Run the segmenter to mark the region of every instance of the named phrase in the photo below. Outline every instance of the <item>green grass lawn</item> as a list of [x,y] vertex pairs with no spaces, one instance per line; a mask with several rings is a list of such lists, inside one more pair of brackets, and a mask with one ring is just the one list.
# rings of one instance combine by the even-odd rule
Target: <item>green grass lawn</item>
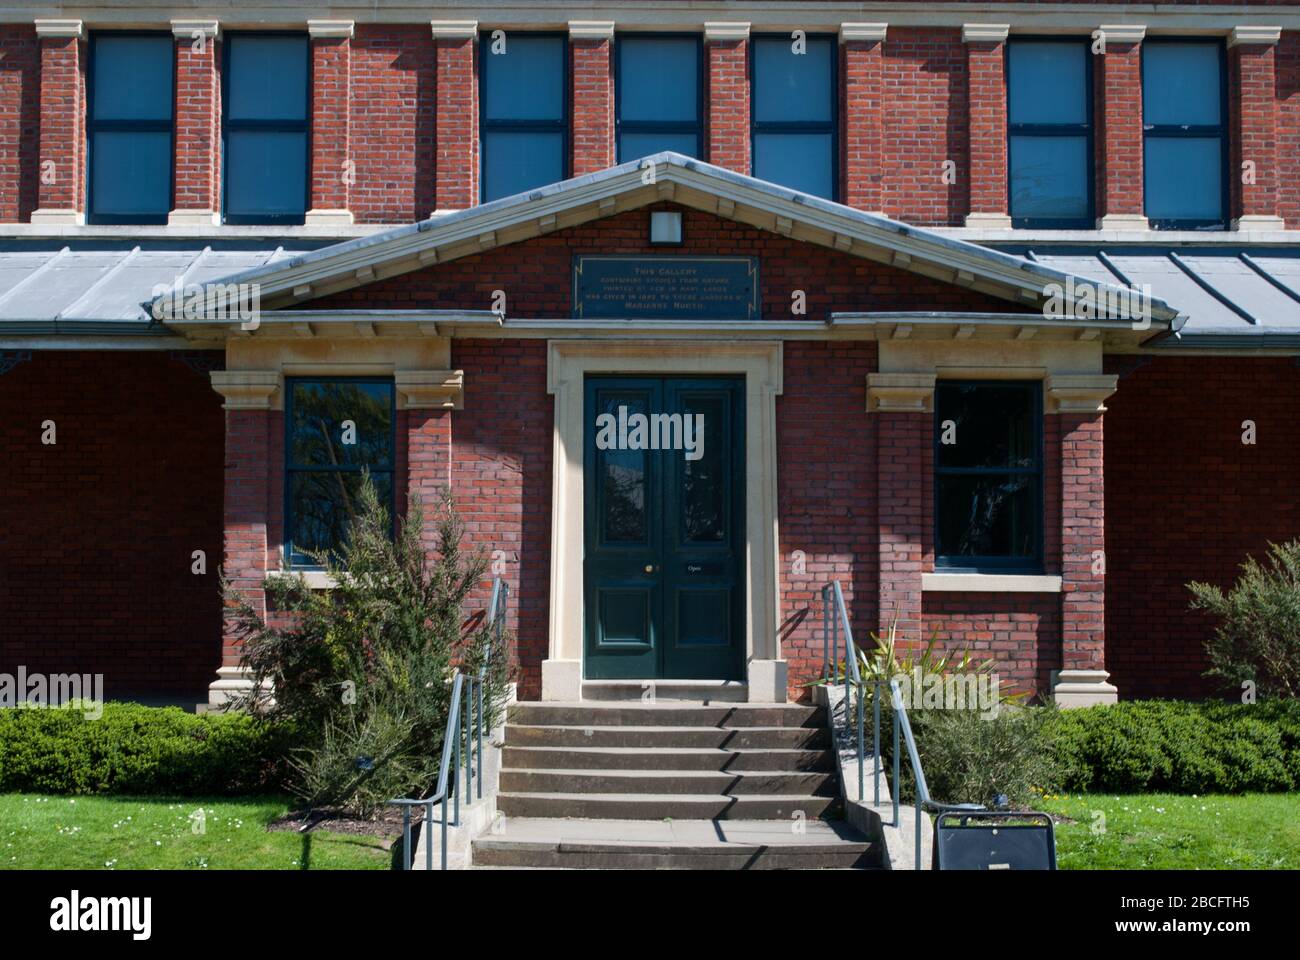
[[0,794],[0,869],[389,869],[392,858],[376,838],[319,832],[267,831],[265,825],[291,809],[282,797],[226,799],[43,796],[35,794]]
[[1056,824],[1058,864],[1061,869],[1300,869],[1300,795],[1268,794],[1183,796],[1167,794],[1116,795],[1092,794],[1044,799],[1039,808],[1078,821]]

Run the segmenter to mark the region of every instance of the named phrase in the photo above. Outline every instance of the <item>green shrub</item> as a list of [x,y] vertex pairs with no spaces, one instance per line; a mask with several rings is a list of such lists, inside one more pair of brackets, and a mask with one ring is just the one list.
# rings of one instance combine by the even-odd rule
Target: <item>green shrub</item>
[[1054,754],[1062,767],[1064,788],[1077,791],[1198,793],[1290,791],[1300,784],[1300,702],[1281,699],[1252,704],[1196,703],[1177,701],[1136,701],[1055,713],[1048,728]]
[[352,504],[347,539],[338,552],[315,555],[336,584],[330,591],[312,590],[301,576],[281,578],[267,586],[271,607],[292,616],[270,619],[226,584],[233,630],[243,641],[243,663],[253,678],[253,693],[241,705],[263,718],[288,722],[301,735],[286,785],[312,807],[340,807],[367,816],[393,797],[422,795],[436,782],[455,669],[486,672],[485,713],[498,717],[507,681],[506,640],[494,646],[483,622],[465,624],[466,600],[484,578],[487,562],[483,552],[462,550],[463,525],[446,495],[434,521],[435,541],[426,544],[422,506],[415,496],[395,529],[368,476]]
[[277,789],[284,772],[283,759],[289,737],[285,727],[258,723],[244,714],[189,714],[176,707],[161,708],[112,702],[104,704],[102,718],[89,720],[80,709],[0,709],[0,790],[85,794],[109,793],[233,795]]
[[1230,689],[1240,692],[1246,683],[1253,683],[1258,696],[1300,697],[1300,539],[1286,544],[1269,544],[1265,564],[1248,557],[1241,567],[1241,576],[1226,594],[1218,586],[1197,582],[1187,584],[1194,597],[1191,608],[1205,610],[1221,620],[1205,647],[1211,666],[1205,673]]

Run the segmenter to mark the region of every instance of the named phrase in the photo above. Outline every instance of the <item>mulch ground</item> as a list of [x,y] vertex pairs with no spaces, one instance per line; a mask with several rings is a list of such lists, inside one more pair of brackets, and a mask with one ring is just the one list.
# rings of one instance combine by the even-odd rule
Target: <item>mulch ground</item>
[[[320,831],[374,837],[383,841],[386,847],[402,836],[402,814],[398,808],[386,808],[380,811],[372,818],[360,818],[351,813],[335,809],[322,808],[309,810],[292,811],[268,824],[268,830],[307,832]],[[419,815],[417,810],[413,815],[413,822]]]

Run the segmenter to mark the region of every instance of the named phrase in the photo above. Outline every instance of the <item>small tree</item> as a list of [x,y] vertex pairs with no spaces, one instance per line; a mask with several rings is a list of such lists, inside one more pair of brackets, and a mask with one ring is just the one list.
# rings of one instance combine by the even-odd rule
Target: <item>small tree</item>
[[466,554],[462,549],[463,526],[445,494],[436,519],[436,540],[431,558],[423,541],[424,513],[416,497],[393,536],[388,513],[367,476],[358,497],[356,513],[341,551],[312,554],[336,584],[328,591],[311,590],[302,574],[267,583],[268,606],[276,612],[265,619],[250,602],[222,581],[231,616],[243,644],[242,660],[255,686],[241,705],[271,720],[291,723],[301,744],[293,756],[290,787],[312,806],[335,806],[368,816],[388,799],[424,791],[436,779],[455,663],[469,670],[486,664],[488,681],[484,704],[496,708],[506,680],[504,649],[489,649],[489,632],[479,623],[466,630],[462,611],[465,601],[484,576],[487,562],[481,552]]
[[1300,539],[1281,544],[1269,543],[1264,564],[1249,556],[1241,566],[1241,574],[1234,586],[1226,593],[1215,585],[1199,582],[1187,584],[1194,597],[1190,608],[1204,610],[1222,620],[1204,646],[1212,667],[1204,674],[1219,680],[1227,687],[1240,691],[1246,683],[1253,683],[1259,695],[1293,697],[1300,693]]

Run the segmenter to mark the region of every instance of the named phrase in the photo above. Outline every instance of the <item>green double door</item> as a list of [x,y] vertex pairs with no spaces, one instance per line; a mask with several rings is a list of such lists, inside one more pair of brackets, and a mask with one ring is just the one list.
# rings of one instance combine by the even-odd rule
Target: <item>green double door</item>
[[589,377],[585,384],[584,509],[584,676],[589,679],[740,679],[743,675],[745,607],[744,394],[742,379]]

